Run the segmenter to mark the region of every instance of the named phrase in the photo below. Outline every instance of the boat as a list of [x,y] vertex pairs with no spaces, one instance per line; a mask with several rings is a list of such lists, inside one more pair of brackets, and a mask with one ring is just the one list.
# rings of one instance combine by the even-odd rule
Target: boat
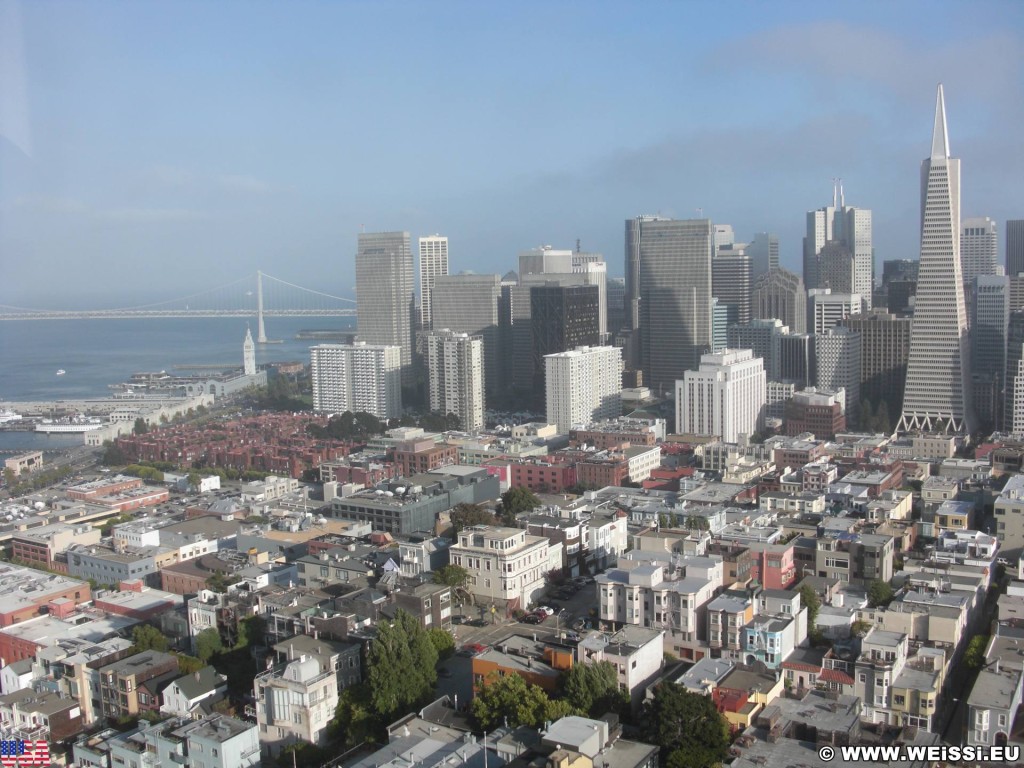
[[23,417],[12,410],[8,409],[2,409],[0,412],[0,424],[4,424],[21,420]]
[[63,369],[58,369],[56,373],[57,376],[61,376],[66,374],[66,371]]
[[82,433],[99,429],[104,426],[102,419],[77,415],[58,419],[44,419],[36,425],[35,431],[45,433]]

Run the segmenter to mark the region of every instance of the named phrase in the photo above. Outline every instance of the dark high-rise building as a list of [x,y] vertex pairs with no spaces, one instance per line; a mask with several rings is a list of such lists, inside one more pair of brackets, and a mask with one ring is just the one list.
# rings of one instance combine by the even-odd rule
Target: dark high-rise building
[[750,320],[751,288],[751,257],[739,249],[727,249],[716,252],[712,261],[712,295],[719,300],[719,303],[727,307],[728,324],[745,323]]
[[545,369],[544,356],[568,351],[580,346],[599,346],[601,337],[599,303],[599,288],[595,285],[568,286],[549,283],[530,287],[533,371],[534,375],[534,394],[543,399],[546,390],[544,380]]
[[1024,357],[1024,311],[1013,311],[1008,319],[1004,409],[1004,430],[1016,434],[1024,431],[1024,393],[1023,389],[1024,377],[1021,377],[1021,364]]
[[357,305],[357,331],[360,341],[373,345],[390,345],[400,347],[403,385],[410,383],[412,378],[413,322],[415,303],[413,258],[409,232],[388,232],[384,233],[361,233],[358,237],[358,249],[355,262]]
[[756,279],[752,292],[752,317],[758,319],[778,319],[794,333],[802,333],[806,331],[807,311],[807,296],[803,282],[799,276],[781,267],[774,267]]
[[[709,220],[670,220],[643,217],[626,222],[626,290],[627,312],[634,312],[640,328],[640,355],[645,384],[658,393],[671,392],[686,371],[698,369],[701,355],[710,351],[712,344],[712,318],[711,314],[713,227]],[[639,291],[635,299],[633,286],[638,284]]]
[[766,320],[756,319],[749,322],[729,325],[727,332],[728,349],[751,349],[755,357],[763,358],[763,365],[768,381],[781,381],[780,365],[781,361],[780,348],[780,341],[786,329],[778,319]]
[[811,386],[816,382],[817,377],[814,336],[809,334],[782,334],[779,339],[779,379],[784,382],[792,382],[800,388]]
[[1011,276],[1016,276],[1024,272],[1024,219],[1020,220],[1007,220],[1006,225],[1006,275]]
[[901,411],[909,351],[911,328],[911,319],[893,315],[882,310],[876,310],[866,314],[853,315],[842,321],[843,325],[861,334],[861,397],[868,400],[876,407],[884,400],[891,418]]
[[888,260],[883,263],[882,283],[879,292],[882,302],[890,313],[902,316],[907,316],[912,313],[911,297],[915,295],[920,262],[916,260],[901,259],[903,260]]
[[607,325],[609,334],[613,336],[626,327],[625,296],[625,278],[616,277],[607,279]]

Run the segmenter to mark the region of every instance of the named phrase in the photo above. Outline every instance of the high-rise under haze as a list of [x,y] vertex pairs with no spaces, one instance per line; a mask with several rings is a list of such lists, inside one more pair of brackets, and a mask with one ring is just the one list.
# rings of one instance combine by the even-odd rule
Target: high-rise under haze
[[805,333],[807,326],[807,296],[804,284],[799,276],[781,267],[773,267],[754,281],[752,293],[752,317],[758,319],[778,319],[794,333]]
[[436,278],[448,274],[448,237],[439,235],[435,235],[419,238],[420,281],[421,309],[420,307],[421,329],[428,330],[432,329],[432,291]]
[[830,243],[837,243],[848,251],[854,261],[854,284],[851,291],[863,296],[870,310],[873,290],[873,277],[872,214],[871,210],[846,206],[841,184],[836,184],[833,189],[833,204],[807,213],[806,233],[803,243],[803,279],[807,289],[826,287],[822,281],[821,258],[823,249]]
[[501,295],[501,279],[499,275],[461,273],[457,275],[438,276],[432,291],[432,306],[434,327],[478,336],[482,339],[484,378],[487,388],[496,392],[500,383],[500,322],[499,311]]
[[426,340],[430,410],[445,415],[451,413],[459,416],[462,430],[471,431],[482,429],[484,425],[484,394],[483,339],[479,336],[444,329],[428,332]]
[[[645,385],[660,393],[673,391],[676,382],[688,370],[695,370],[699,365],[701,356],[710,350],[712,345],[712,318],[711,314],[713,229],[711,220],[672,220],[653,217],[640,217],[626,222],[627,312],[635,312],[634,319],[639,319],[640,359]],[[630,289],[637,286],[636,296]]]
[[412,371],[412,324],[414,305],[413,258],[409,232],[387,232],[383,233],[361,233],[358,238],[358,248],[355,265],[356,269],[357,331],[360,340],[369,344],[396,346],[400,347],[403,383],[410,379]]
[[998,254],[998,234],[996,222],[987,216],[963,219],[960,238],[962,279],[965,285],[969,285],[977,277],[983,275],[995,275],[999,273]]
[[903,410],[898,429],[970,433],[974,426],[970,393],[969,356],[966,313],[963,294],[960,253],[960,161],[950,157],[943,89],[940,83],[937,94],[930,157],[923,161],[921,172],[922,209],[920,226],[921,252]]
[[1024,273],[1024,219],[1008,220],[1006,224],[1006,274],[1011,277]]

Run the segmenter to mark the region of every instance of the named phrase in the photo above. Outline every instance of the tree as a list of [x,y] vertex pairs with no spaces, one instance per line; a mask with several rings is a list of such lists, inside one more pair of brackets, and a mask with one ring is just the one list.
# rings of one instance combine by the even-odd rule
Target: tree
[[469,576],[469,572],[463,567],[456,565],[446,565],[433,572],[433,583],[441,585],[445,585],[455,589],[465,588],[468,582]]
[[622,712],[625,704],[628,708],[628,698],[619,690],[616,669],[610,662],[603,661],[595,664],[575,664],[564,674],[562,682],[563,697],[572,707],[595,718],[599,717],[611,711]]
[[819,614],[821,605],[821,601],[814,589],[810,584],[804,584],[800,589],[800,593],[802,605],[807,608],[808,612],[807,622],[808,634],[813,644],[817,644],[823,640],[823,636],[817,625],[817,618]]
[[267,625],[266,620],[261,616],[255,615],[245,618],[238,622],[238,635],[235,648],[252,648],[264,644]]
[[372,703],[372,695],[369,685],[365,682],[349,686],[341,692],[333,720],[329,727],[329,734],[332,741],[339,741],[344,746],[349,748],[357,746],[367,741],[375,741],[382,728],[381,722],[374,711]]
[[143,418],[140,417],[135,420],[134,424],[133,433],[136,435],[141,435],[146,434],[149,430],[148,424],[146,422]]
[[207,665],[199,658],[183,654],[176,654],[180,674],[185,675],[192,674],[201,670]]
[[489,674],[473,699],[470,710],[472,716],[479,730],[488,731],[507,722],[508,726],[513,728],[522,725],[538,727],[545,721],[552,708],[551,700],[539,686],[529,684],[517,674],[499,675],[496,671]]
[[517,516],[520,512],[531,511],[541,505],[540,499],[528,489],[524,487],[514,487],[502,494],[500,510],[502,522],[508,525],[515,525]]
[[204,662],[208,662],[213,656],[219,653],[223,650],[223,644],[219,633],[216,628],[210,627],[200,632],[196,637],[195,644],[197,656]]
[[443,659],[453,655],[455,648],[455,644],[453,636],[447,631],[439,627],[434,627],[427,630],[428,637],[437,651],[439,659]]
[[887,606],[894,598],[894,591],[891,585],[887,582],[879,579],[875,579],[868,585],[868,595],[869,605],[873,607]]
[[187,476],[190,490],[197,491],[203,478],[198,471],[190,471]]
[[645,703],[641,727],[644,740],[661,748],[662,757],[667,765],[690,768],[710,768],[719,764],[726,758],[729,744],[729,731],[727,721],[717,710],[710,696],[693,693],[676,684],[665,682],[655,688],[654,697]]
[[386,722],[391,722],[397,713],[416,708],[430,697],[437,679],[436,666],[439,654],[426,632],[416,619],[407,612],[399,610],[393,622],[380,622],[377,634],[370,646],[368,655],[369,681],[371,689],[371,701],[374,711]]
[[858,637],[863,637],[870,631],[873,625],[869,622],[864,620],[857,620],[852,623],[851,628],[851,635]]
[[215,592],[222,593],[226,593],[229,586],[238,582],[240,577],[236,575],[227,575],[222,571],[216,571],[214,574],[207,578],[206,583],[207,588]]
[[17,477],[13,469],[8,467],[3,469],[3,475],[4,483],[9,487],[15,484]]
[[464,529],[478,524],[493,525],[496,521],[494,515],[489,511],[473,504],[465,503],[459,503],[452,510],[450,514],[451,521],[455,534]]
[[115,443],[108,444],[101,460],[102,464],[109,466],[123,466],[129,462],[129,457],[122,448]]
[[138,625],[133,628],[132,637],[133,641],[132,652],[137,653],[148,650],[153,650],[162,652],[166,652],[169,645],[166,636],[155,627],[151,625],[142,624]]
[[989,636],[985,635],[978,635],[971,638],[966,650],[964,658],[964,662],[970,669],[979,669],[985,664],[986,660],[985,652],[989,641]]

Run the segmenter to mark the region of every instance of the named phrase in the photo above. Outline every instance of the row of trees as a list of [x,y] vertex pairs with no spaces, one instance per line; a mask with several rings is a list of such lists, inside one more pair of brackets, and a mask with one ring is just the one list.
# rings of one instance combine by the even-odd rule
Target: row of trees
[[386,422],[369,413],[345,411],[345,413],[332,417],[325,426],[312,424],[306,429],[310,435],[319,439],[352,440],[363,440],[381,434],[386,430],[401,427],[419,427],[427,431],[438,432],[461,429],[461,419],[453,413],[446,414],[431,412],[417,416],[409,415],[391,419]]

